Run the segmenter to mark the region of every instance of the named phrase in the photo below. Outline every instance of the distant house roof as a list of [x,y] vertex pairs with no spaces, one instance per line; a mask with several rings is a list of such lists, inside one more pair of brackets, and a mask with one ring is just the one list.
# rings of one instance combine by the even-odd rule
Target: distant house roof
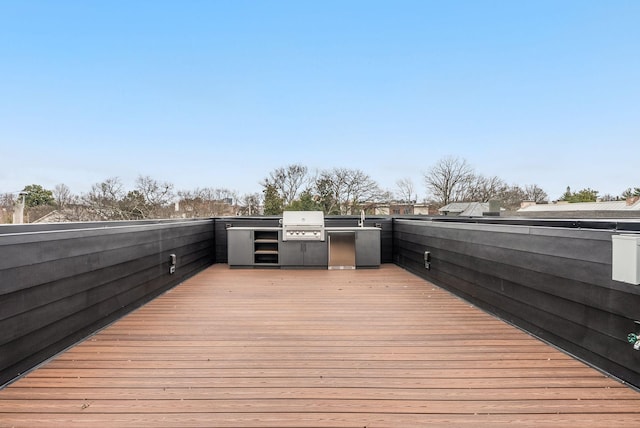
[[527,206],[518,210],[518,212],[555,212],[578,211],[640,211],[640,201],[630,204],[623,200],[623,201],[590,202],[574,203],[564,203],[536,204]]
[[54,210],[34,221],[32,222],[35,223],[44,223],[61,222],[65,222],[69,221],[65,216],[65,215],[57,210]]
[[533,204],[520,208],[515,214],[519,216],[548,217],[568,217],[589,215],[591,217],[607,217],[611,218],[620,217],[640,217],[640,200],[636,198],[626,200],[620,201],[592,202],[572,203],[561,202],[546,204]]
[[468,217],[479,217],[483,216],[483,213],[489,211],[489,203],[473,202],[455,202],[447,205],[443,207],[438,210],[441,215],[448,215]]

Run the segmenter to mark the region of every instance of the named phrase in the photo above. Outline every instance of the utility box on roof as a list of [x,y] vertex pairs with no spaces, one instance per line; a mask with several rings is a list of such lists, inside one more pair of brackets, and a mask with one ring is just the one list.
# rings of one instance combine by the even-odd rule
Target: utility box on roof
[[612,235],[612,280],[638,285],[640,284],[640,235],[632,235]]

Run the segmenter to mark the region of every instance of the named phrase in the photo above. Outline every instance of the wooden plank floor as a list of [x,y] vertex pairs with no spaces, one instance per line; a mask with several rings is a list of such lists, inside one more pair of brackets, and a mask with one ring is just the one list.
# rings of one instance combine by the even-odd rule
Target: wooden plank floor
[[225,265],[215,265],[0,391],[0,427],[368,427],[469,426],[593,427],[638,426],[640,419],[640,394],[391,264],[378,269],[349,271],[303,270],[231,270]]

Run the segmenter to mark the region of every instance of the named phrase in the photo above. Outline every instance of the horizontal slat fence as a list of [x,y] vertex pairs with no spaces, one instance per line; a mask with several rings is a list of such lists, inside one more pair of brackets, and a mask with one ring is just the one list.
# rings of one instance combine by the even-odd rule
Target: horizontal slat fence
[[[637,329],[633,321],[640,318],[640,287],[611,281],[611,234],[638,232],[640,221],[566,221],[484,219],[478,220],[369,217],[364,225],[381,227],[381,263],[394,262],[607,372],[635,386],[640,386],[640,352],[634,352],[625,335]],[[228,226],[278,227],[278,217],[227,217],[192,221],[122,222],[53,225],[0,229],[0,386],[8,381],[212,263],[225,263],[227,258],[226,230]],[[326,216],[326,227],[354,227],[360,218],[353,216]],[[178,269],[175,275],[168,274],[168,256],[171,252],[178,255]],[[424,269],[424,250],[432,253],[432,270]]]
[[[9,228],[2,229],[0,240],[0,385],[10,381],[36,365],[208,266],[214,263],[213,220],[198,221],[85,224],[76,224],[75,230],[67,227],[23,228],[17,233],[8,233]],[[169,274],[169,254],[178,256],[175,274]]]
[[[395,219],[393,227],[394,261],[401,266],[449,290],[484,309],[563,349],[567,352],[636,387],[640,387],[640,352],[634,351],[626,339],[628,333],[637,330],[634,320],[640,319],[640,287],[612,280],[612,235],[620,232],[614,230],[571,228],[561,224],[545,227],[543,221],[536,225],[512,224],[495,220],[487,223],[478,222]],[[431,252],[431,269],[427,270],[424,263],[424,251]],[[624,227],[633,230],[632,223]]]

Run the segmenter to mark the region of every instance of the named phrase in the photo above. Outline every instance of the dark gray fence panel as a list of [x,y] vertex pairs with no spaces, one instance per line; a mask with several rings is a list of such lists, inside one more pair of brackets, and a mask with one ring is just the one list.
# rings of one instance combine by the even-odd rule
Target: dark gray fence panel
[[[6,228],[0,238],[0,385],[10,381],[22,373],[177,284],[213,263],[215,246],[213,220],[178,222],[129,222],[105,226],[87,223],[85,228],[70,229],[50,227],[38,230],[23,228],[17,233],[8,233]],[[174,274],[169,273],[169,254],[177,254],[177,266]]]
[[[637,330],[633,321],[640,318],[640,287],[611,280],[612,249],[611,234],[620,233],[618,229],[584,229],[562,223],[545,226],[543,221],[537,221],[535,225],[502,221],[486,222],[442,221],[395,219],[393,227],[394,259],[396,263],[481,307],[578,357],[610,374],[636,386],[640,386],[640,352],[635,351],[626,340],[627,333]],[[431,251],[431,271],[424,268],[424,251]],[[635,226],[628,222],[624,224],[624,230],[633,230]]]

